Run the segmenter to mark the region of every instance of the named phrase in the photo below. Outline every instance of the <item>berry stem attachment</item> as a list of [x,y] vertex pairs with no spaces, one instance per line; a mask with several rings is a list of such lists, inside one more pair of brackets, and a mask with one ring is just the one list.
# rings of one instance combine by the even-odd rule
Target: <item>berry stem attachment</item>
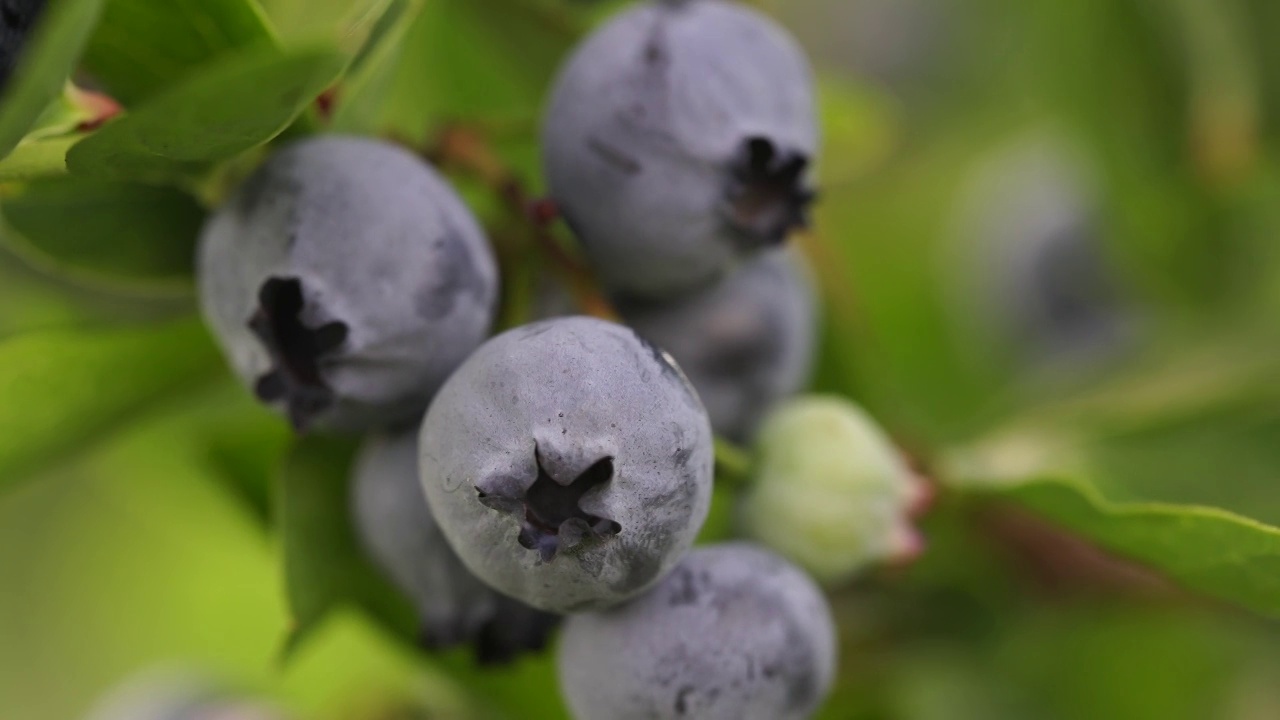
[[522,225],[539,253],[546,257],[566,280],[580,309],[587,314],[607,319],[616,319],[616,312],[597,284],[591,271],[582,260],[567,251],[553,231],[561,215],[553,200],[532,197],[522,179],[506,165],[492,146],[484,130],[473,125],[454,122],[443,125],[420,154],[440,167],[467,175],[489,189],[502,203],[514,220]]

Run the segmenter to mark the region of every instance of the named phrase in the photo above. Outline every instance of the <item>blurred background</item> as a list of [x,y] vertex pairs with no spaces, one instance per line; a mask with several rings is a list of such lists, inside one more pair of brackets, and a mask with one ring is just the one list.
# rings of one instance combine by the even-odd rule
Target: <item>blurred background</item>
[[[947,453],[1008,428],[1054,427],[1070,440],[1033,468],[1078,471],[1107,501],[1199,504],[1280,525],[1280,58],[1280,2],[1265,0],[780,0],[756,3],[790,28],[810,53],[820,78],[824,129],[821,199],[813,231],[798,239],[818,269],[824,301],[824,338],[815,389],[845,393],[866,405],[925,466],[944,467]],[[549,659],[531,658],[508,670],[480,673],[463,653],[435,658],[414,654],[358,610],[335,610],[286,664],[280,654],[290,626],[270,489],[290,442],[286,428],[232,383],[191,315],[190,240],[92,272],[81,267],[84,235],[122,244],[148,222],[194,237],[202,209],[169,202],[164,220],[153,219],[158,199],[138,190],[128,196],[135,213],[94,215],[112,189],[63,179],[0,187],[7,229],[0,269],[0,338],[11,361],[42,365],[59,353],[58,335],[111,326],[123,332],[58,357],[53,367],[99,364],[92,383],[72,372],[65,393],[105,393],[146,367],[147,402],[110,404],[95,417],[59,417],[65,405],[23,394],[22,373],[0,378],[0,404],[29,408],[31,426],[53,421],[69,428],[64,444],[23,445],[26,421],[0,426],[14,448],[0,457],[0,714],[19,720],[75,720],[118,685],[142,674],[181,668],[305,719],[563,718]],[[1185,588],[1156,571],[1109,553],[1010,501],[945,489],[923,528],[930,548],[913,566],[880,570],[833,594],[842,632],[841,681],[822,718],[934,720],[961,718],[1263,719],[1280,717],[1280,632],[1272,620]],[[461,118],[483,127],[506,163],[537,188],[537,114],[558,61],[587,27],[625,3],[558,0],[423,0],[379,78],[386,102],[360,111],[375,133],[420,141]],[[371,0],[260,0],[285,43],[347,37],[376,18]],[[496,199],[477,185],[465,193],[498,236],[507,221]],[[111,71],[96,59],[90,40],[85,78]],[[1280,566],[1271,559],[1256,567],[1274,589]],[[69,232],[68,212],[84,220]]]

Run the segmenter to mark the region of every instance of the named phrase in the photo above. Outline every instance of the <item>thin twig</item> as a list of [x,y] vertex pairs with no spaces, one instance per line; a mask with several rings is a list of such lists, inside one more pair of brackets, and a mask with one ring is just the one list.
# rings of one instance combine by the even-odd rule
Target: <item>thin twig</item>
[[566,280],[578,306],[585,314],[614,319],[616,314],[584,262],[567,251],[554,233],[560,214],[552,200],[532,197],[523,181],[512,172],[492,148],[485,133],[470,124],[448,123],[440,129],[423,154],[435,164],[470,176],[492,191],[502,202],[513,219],[521,225],[538,250]]

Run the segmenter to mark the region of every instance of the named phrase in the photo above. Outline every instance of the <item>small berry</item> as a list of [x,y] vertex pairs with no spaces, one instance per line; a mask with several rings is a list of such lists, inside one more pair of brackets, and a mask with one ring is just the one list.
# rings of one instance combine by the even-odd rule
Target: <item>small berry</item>
[[1105,358],[1124,346],[1136,320],[1104,252],[1105,230],[1091,177],[1070,147],[1056,138],[1032,137],[996,154],[978,170],[961,205],[965,212],[954,258],[947,257],[945,273],[954,279],[956,306],[986,343],[1005,347],[1029,360],[1065,359],[1069,363],[1092,358]]
[[736,442],[749,443],[765,414],[778,402],[798,392],[808,381],[816,334],[815,304],[810,280],[799,256],[782,250],[763,253],[712,288],[684,298],[661,303],[624,302],[619,305],[620,315],[641,335],[670,352],[688,376],[708,411],[714,432]]
[[20,55],[33,27],[45,9],[46,0],[0,0],[0,92],[3,91],[18,62]]
[[543,137],[545,169],[551,193],[606,287],[616,294],[662,299],[708,285],[759,250],[781,244],[791,230],[806,223],[806,209],[815,195],[808,180],[818,144],[811,73],[803,53],[781,27],[752,9],[724,0],[690,0],[683,2],[645,2],[621,14],[592,35],[573,55],[559,75],[544,121]]
[[741,513],[745,533],[805,568],[822,583],[839,584],[875,562],[909,560],[922,550],[922,539],[909,521],[923,501],[926,488],[879,426],[856,404],[836,396],[804,396],[784,404],[765,421],[757,440],[758,465],[755,480],[742,502]]
[[352,488],[355,526],[366,549],[379,566],[415,604],[422,622],[421,641],[429,648],[442,648],[465,644],[472,645],[481,664],[509,661],[524,651],[542,649],[559,618],[534,609],[494,591],[469,572],[445,540],[430,511],[418,478],[417,427],[410,431],[370,438],[363,446],[355,464]]
[[829,693],[836,665],[836,633],[830,609],[820,590],[803,572],[775,555],[750,544],[738,543],[694,549],[661,583],[633,601],[605,611],[569,617],[566,622],[558,656],[561,689],[576,720],[662,720],[684,718],[707,720],[799,720],[810,717]]
[[482,230],[451,188],[431,168],[406,151],[378,141],[325,136],[299,142],[276,153],[206,222],[199,249],[198,276],[203,312],[235,370],[262,400],[283,411],[300,432],[313,428],[356,431],[411,421],[421,414],[441,382],[484,340],[493,318],[497,287],[496,265]]
[[564,612],[603,607],[630,598],[658,580],[688,548],[708,513],[713,465],[712,436],[707,416],[692,387],[671,359],[626,328],[594,318],[576,317],[544,321],[505,332],[483,345],[446,383],[426,414],[420,442],[421,476],[432,511],[447,539],[470,570],[498,590],[543,610]]

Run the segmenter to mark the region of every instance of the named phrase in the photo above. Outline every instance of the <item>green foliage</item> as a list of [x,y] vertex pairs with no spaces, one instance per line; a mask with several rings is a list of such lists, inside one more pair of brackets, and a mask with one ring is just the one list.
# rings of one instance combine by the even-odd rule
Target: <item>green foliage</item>
[[[205,213],[191,197],[169,188],[75,179],[31,182],[4,203],[5,219],[12,232],[5,232],[2,241],[17,255],[82,284],[102,286],[121,286],[135,293],[146,291],[151,294],[190,294],[195,242]],[[74,224],[67,223],[69,217],[77,218]]]
[[369,563],[358,543],[351,520],[349,484],[354,444],[329,438],[299,440],[285,465],[278,486],[278,518],[283,544],[285,582],[293,623],[284,650],[285,656],[292,655],[333,609],[347,603],[368,608],[381,619],[411,638],[415,632],[413,611]]
[[103,332],[65,331],[27,334],[0,341],[0,393],[6,400],[0,412],[0,489],[7,489],[32,470],[61,459],[66,452],[72,454],[150,403],[169,401],[175,393],[211,376],[218,359],[202,329],[196,323],[185,322],[160,328]]
[[87,70],[106,87],[111,94],[127,106],[131,107],[167,90],[229,52],[274,44],[273,33],[255,0],[107,0],[102,19],[86,47],[83,62]]
[[270,140],[284,130],[342,70],[346,60],[339,51],[325,48],[285,51],[267,47],[225,56],[191,75],[73,147],[66,159],[72,172],[85,177],[158,183],[190,181],[212,169],[212,163],[231,159]]
[[70,73],[89,34],[93,30],[104,0],[63,0],[52,3],[37,27],[34,35],[25,48],[14,76],[0,95],[0,159],[9,154],[58,94]]

